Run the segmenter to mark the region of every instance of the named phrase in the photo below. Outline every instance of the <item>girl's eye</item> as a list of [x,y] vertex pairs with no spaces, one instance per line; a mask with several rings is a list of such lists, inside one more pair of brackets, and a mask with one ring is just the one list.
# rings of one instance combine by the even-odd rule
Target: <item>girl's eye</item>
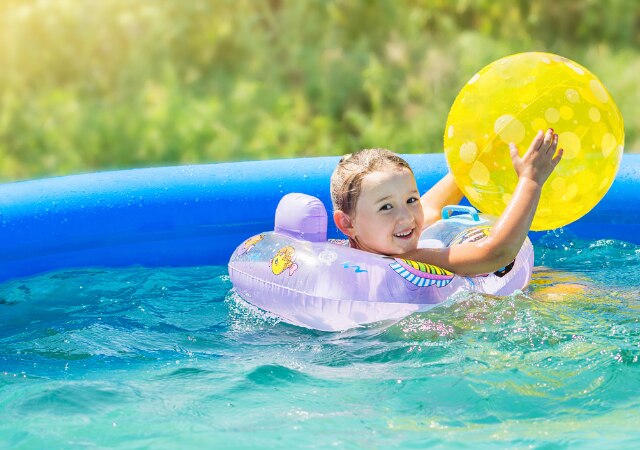
[[379,210],[380,211],[386,211],[392,209],[392,205],[387,203],[387,204],[382,205]]
[[412,204],[418,201],[419,201],[419,199],[415,197],[410,197],[407,201],[408,204]]

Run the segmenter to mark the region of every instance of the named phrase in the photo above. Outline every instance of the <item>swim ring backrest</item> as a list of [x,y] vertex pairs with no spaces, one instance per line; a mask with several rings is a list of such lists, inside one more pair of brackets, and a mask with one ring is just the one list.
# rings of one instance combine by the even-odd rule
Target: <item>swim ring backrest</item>
[[314,242],[322,242],[327,241],[327,212],[323,203],[317,198],[306,194],[298,193],[291,193],[284,196],[280,201],[276,210],[274,231],[294,238]]

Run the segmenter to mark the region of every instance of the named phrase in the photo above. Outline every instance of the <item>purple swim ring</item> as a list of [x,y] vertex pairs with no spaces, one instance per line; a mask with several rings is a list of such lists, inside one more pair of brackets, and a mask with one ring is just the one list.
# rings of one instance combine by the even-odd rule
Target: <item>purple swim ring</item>
[[[508,295],[527,286],[531,278],[533,263],[533,246],[527,238],[512,264],[494,273],[470,277],[461,276],[433,265],[375,254],[351,248],[340,241],[327,240],[327,211],[320,199],[304,194],[293,193],[283,196],[276,210],[274,231],[268,231],[251,237],[240,244],[231,256],[228,267],[231,280],[237,294],[252,305],[281,317],[287,323],[308,328],[326,331],[340,331],[379,321],[397,321],[413,313],[428,310],[460,292],[476,292],[494,295]],[[461,207],[446,207],[442,219],[422,232],[420,239],[420,247],[440,247],[481,238],[488,235],[495,218],[483,215],[464,207],[466,214],[450,216],[451,211]]]

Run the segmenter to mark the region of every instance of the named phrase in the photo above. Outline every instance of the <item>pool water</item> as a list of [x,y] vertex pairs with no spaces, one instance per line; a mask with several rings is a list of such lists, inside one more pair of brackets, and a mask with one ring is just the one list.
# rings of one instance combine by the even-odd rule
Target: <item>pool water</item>
[[640,448],[640,247],[617,241],[581,241],[550,233],[536,243],[536,270],[530,288],[508,297],[461,295],[427,313],[415,314],[397,323],[383,323],[339,333],[326,333],[290,326],[242,301],[233,294],[225,267],[157,269],[140,268],[68,270],[0,284],[0,446],[7,448],[384,448]]

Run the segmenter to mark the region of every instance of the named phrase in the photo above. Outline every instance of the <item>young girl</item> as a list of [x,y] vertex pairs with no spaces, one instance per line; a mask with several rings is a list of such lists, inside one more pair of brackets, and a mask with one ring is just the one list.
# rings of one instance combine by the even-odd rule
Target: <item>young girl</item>
[[331,178],[331,193],[334,210],[334,220],[338,228],[348,237],[351,246],[365,251],[433,264],[464,276],[469,276],[496,271],[513,261],[527,235],[537,207],[543,185],[561,159],[563,150],[557,151],[558,135],[550,129],[545,133],[539,131],[526,153],[520,159],[516,146],[510,143],[511,158],[519,179],[511,200],[494,225],[490,236],[477,242],[470,242],[443,248],[418,248],[418,241],[422,230],[438,219],[442,207],[458,202],[463,196],[449,173],[421,198],[410,166],[400,157],[385,149],[373,149],[363,150],[341,159]]

